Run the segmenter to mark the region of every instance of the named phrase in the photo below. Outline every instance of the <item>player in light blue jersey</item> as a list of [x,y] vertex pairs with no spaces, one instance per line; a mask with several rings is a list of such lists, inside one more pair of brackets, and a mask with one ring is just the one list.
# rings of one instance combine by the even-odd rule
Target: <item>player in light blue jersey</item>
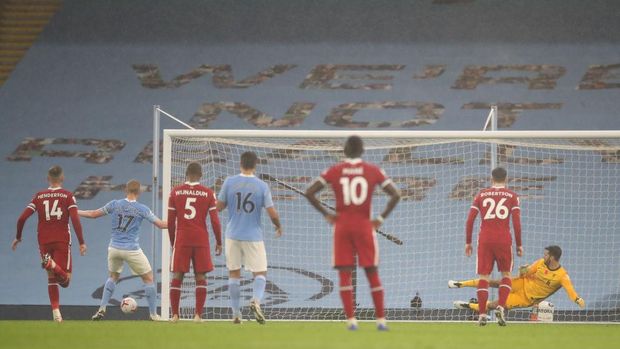
[[253,272],[253,296],[250,304],[250,308],[259,324],[265,324],[265,317],[260,307],[266,284],[267,260],[263,238],[263,231],[261,223],[261,216],[262,208],[265,208],[275,228],[276,237],[281,237],[282,231],[279,216],[274,206],[270,190],[267,184],[254,175],[258,156],[253,152],[246,152],[241,155],[240,163],[241,173],[234,176],[227,177],[219,193],[217,207],[219,211],[227,207],[228,217],[225,233],[225,246],[226,264],[229,271],[229,290],[231,306],[233,313],[233,323],[241,324],[240,289],[240,271],[243,264],[248,271]]
[[106,281],[100,306],[97,312],[93,315],[92,320],[102,320],[105,315],[107,305],[110,300],[123,268],[124,261],[126,262],[134,274],[138,275],[143,279],[145,292],[149,305],[150,317],[153,321],[159,319],[156,309],[157,295],[154,283],[151,265],[139,245],[139,229],[144,218],[162,230],[167,227],[167,223],[157,218],[149,208],[137,201],[140,194],[140,182],[136,180],[130,180],[126,185],[126,199],[111,201],[101,208],[94,210],[77,210],[80,216],[88,218],[97,218],[107,215],[111,216],[111,227],[112,235],[108,249],[108,261],[109,277]]

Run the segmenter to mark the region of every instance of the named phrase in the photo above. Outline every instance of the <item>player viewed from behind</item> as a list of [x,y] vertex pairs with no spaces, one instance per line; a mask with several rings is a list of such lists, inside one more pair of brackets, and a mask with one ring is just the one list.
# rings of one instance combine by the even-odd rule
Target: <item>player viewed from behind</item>
[[[564,288],[570,300],[578,304],[580,308],[585,308],[585,301],[576,293],[566,270],[560,265],[559,261],[562,254],[562,250],[559,246],[554,245],[545,247],[543,257],[528,266],[526,265],[519,268],[519,276],[512,278],[512,288],[505,303],[506,309],[521,308],[530,307],[536,305],[550,296],[561,288]],[[459,281],[450,280],[448,284],[450,288],[473,287],[478,287],[479,283],[479,279]],[[479,312],[479,304],[475,302],[454,301],[455,308],[469,309]],[[490,280],[488,284],[492,287],[499,287],[500,283],[498,280]],[[493,308],[497,306],[497,301],[487,302],[487,308]]]
[[505,315],[506,301],[511,289],[511,272],[513,264],[512,243],[509,219],[512,215],[512,220],[518,256],[523,256],[521,236],[520,211],[518,194],[506,188],[507,171],[503,168],[498,167],[492,170],[492,187],[480,191],[475,197],[468,216],[466,226],[466,238],[465,253],[468,257],[472,255],[472,239],[473,227],[476,216],[480,213],[481,219],[480,230],[478,238],[477,259],[477,273],[480,279],[478,283],[477,294],[480,305],[479,310],[479,325],[484,326],[487,322],[487,307],[489,280],[495,261],[502,276],[499,285],[499,297],[498,304],[494,310],[499,326],[506,326]]
[[[357,321],[354,315],[352,272],[356,265],[355,256],[357,255],[360,266],[364,268],[371,289],[371,293],[375,307],[375,313],[378,330],[387,330],[384,312],[384,294],[377,270],[379,254],[375,230],[380,226],[397,204],[400,199],[400,193],[393,183],[380,168],[373,164],[364,161],[360,158],[364,151],[362,139],[357,136],[352,136],[347,139],[344,148],[344,153],[346,160],[331,167],[323,172],[310,186],[305,193],[308,200],[326,219],[330,223],[335,225],[334,232],[334,267],[339,270],[340,288],[340,294],[343,304],[344,311],[348,321],[348,329],[357,330]],[[373,219],[371,217],[371,206],[374,189],[378,185],[391,197],[384,211]],[[336,214],[328,212],[321,204],[315,195],[329,184],[334,191],[336,200]]]
[[227,207],[228,215],[228,220],[225,233],[226,237],[225,246],[226,264],[229,271],[229,287],[230,301],[233,314],[233,323],[241,324],[240,289],[240,271],[242,265],[254,275],[253,294],[250,304],[250,308],[259,324],[265,324],[265,317],[261,309],[260,304],[264,294],[266,284],[267,262],[261,219],[261,210],[265,208],[275,228],[276,237],[282,236],[282,229],[278,214],[275,208],[270,190],[267,184],[254,175],[258,159],[254,152],[244,152],[240,158],[240,174],[226,178],[219,194],[217,206],[219,211]]
[[59,285],[65,288],[69,286],[72,270],[71,247],[71,234],[69,226],[69,218],[71,219],[79,244],[80,255],[85,255],[87,247],[84,241],[76,201],[72,193],[61,187],[64,180],[63,169],[59,166],[54,166],[49,169],[47,178],[49,185],[48,189],[38,192],[24,210],[17,221],[16,237],[12,243],[12,250],[15,251],[22,238],[22,233],[25,222],[33,213],[38,212],[38,219],[37,234],[40,252],[42,259],[42,266],[48,273],[48,292],[54,321],[62,323],[62,317],[59,308]]
[[194,322],[200,322],[206,299],[207,289],[206,274],[214,269],[211,257],[209,237],[206,222],[208,214],[216,241],[215,254],[220,255],[222,251],[221,227],[216,206],[217,201],[214,192],[199,183],[202,176],[202,166],[196,162],[191,162],[186,169],[186,182],[173,188],[170,193],[168,204],[168,229],[170,242],[173,247],[171,266],[173,277],[170,286],[170,299],[172,311],[172,322],[179,321],[179,307],[182,281],[185,273],[190,272],[190,261],[193,266],[195,278],[195,307]]
[[156,311],[157,299],[157,293],[154,283],[151,265],[139,245],[139,232],[141,223],[145,219],[161,229],[166,229],[166,222],[157,218],[149,208],[137,201],[141,191],[141,183],[136,180],[129,180],[125,186],[126,198],[111,201],[99,209],[93,210],[78,210],[80,216],[88,218],[97,218],[107,215],[111,216],[111,237],[108,249],[108,262],[109,278],[106,280],[99,309],[91,318],[96,321],[104,318],[107,306],[113,294],[123,268],[125,262],[135,275],[139,275],[144,283],[144,290],[147,298],[151,320],[158,320],[159,316]]

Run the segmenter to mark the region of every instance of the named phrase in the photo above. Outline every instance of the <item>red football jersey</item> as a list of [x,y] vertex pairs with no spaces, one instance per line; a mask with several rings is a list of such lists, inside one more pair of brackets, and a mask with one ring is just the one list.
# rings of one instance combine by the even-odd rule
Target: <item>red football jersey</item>
[[510,232],[510,217],[512,216],[515,233],[515,238],[517,246],[521,246],[521,236],[520,217],[519,196],[514,192],[504,187],[491,187],[480,191],[476,196],[471,207],[467,225],[467,232],[466,242],[471,244],[473,227],[473,223],[477,214],[480,213],[481,218],[480,231],[478,239],[479,243],[500,243],[511,244],[512,240]]
[[329,183],[334,191],[336,202],[336,211],[339,216],[356,216],[370,219],[371,213],[372,196],[377,185],[384,187],[392,182],[386,175],[384,171],[377,166],[359,159],[346,159],[345,161],[337,164],[324,171],[319,178],[325,185]]
[[[174,245],[179,247],[184,246],[198,246],[209,247],[208,231],[206,225],[206,218],[208,213],[212,210],[211,218],[213,224],[214,216],[217,220],[216,201],[215,193],[211,189],[196,183],[186,183],[173,188],[170,194],[168,206],[168,228],[170,234],[174,234]],[[219,218],[217,221],[218,228],[214,228],[218,244],[221,244],[221,231],[219,231]]]
[[56,242],[62,242],[71,243],[71,237],[69,225],[70,215],[70,210],[73,209],[77,210],[77,205],[76,200],[72,193],[62,188],[48,188],[48,189],[38,192],[33,198],[27,207],[38,214],[38,225],[37,229],[38,235],[38,241],[40,245]]

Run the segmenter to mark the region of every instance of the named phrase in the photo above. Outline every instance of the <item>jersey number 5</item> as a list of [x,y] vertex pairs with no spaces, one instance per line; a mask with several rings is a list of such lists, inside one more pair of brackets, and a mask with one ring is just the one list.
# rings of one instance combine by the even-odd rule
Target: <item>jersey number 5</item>
[[196,202],[197,198],[188,197],[186,200],[185,205],[185,210],[189,211],[189,213],[185,213],[184,216],[185,219],[193,219],[196,215],[196,208],[192,205]]
[[352,204],[356,205],[360,205],[365,202],[368,192],[368,184],[365,178],[360,176],[351,178],[347,177],[340,177],[340,183],[342,187],[343,200],[345,205],[348,206]]
[[483,200],[483,207],[490,206],[486,213],[484,217],[485,220],[490,219],[495,219],[496,217],[500,219],[504,219],[508,217],[509,211],[507,207],[503,205],[507,199],[503,197],[496,205],[495,201],[491,198],[487,198]]
[[60,220],[63,214],[62,210],[58,207],[58,200],[54,200],[50,210],[50,205],[49,200],[45,200],[44,199],[43,204],[45,206],[45,210],[46,220],[49,221],[51,220],[51,216],[55,216],[57,220]]

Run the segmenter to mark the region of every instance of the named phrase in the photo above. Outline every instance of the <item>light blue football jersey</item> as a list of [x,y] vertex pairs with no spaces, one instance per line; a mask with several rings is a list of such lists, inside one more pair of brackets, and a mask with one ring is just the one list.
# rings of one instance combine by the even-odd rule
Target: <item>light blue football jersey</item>
[[225,232],[227,238],[236,240],[251,241],[263,241],[263,231],[261,221],[261,217],[262,209],[274,206],[271,193],[267,184],[255,176],[251,176],[240,174],[226,178],[218,196],[219,201],[226,202],[228,214],[228,219]]
[[119,249],[126,250],[136,250],[140,249],[139,242],[139,228],[144,218],[153,224],[157,219],[153,212],[146,206],[136,201],[130,201],[127,199],[109,201],[101,210],[107,215],[111,215],[112,234],[109,246]]

